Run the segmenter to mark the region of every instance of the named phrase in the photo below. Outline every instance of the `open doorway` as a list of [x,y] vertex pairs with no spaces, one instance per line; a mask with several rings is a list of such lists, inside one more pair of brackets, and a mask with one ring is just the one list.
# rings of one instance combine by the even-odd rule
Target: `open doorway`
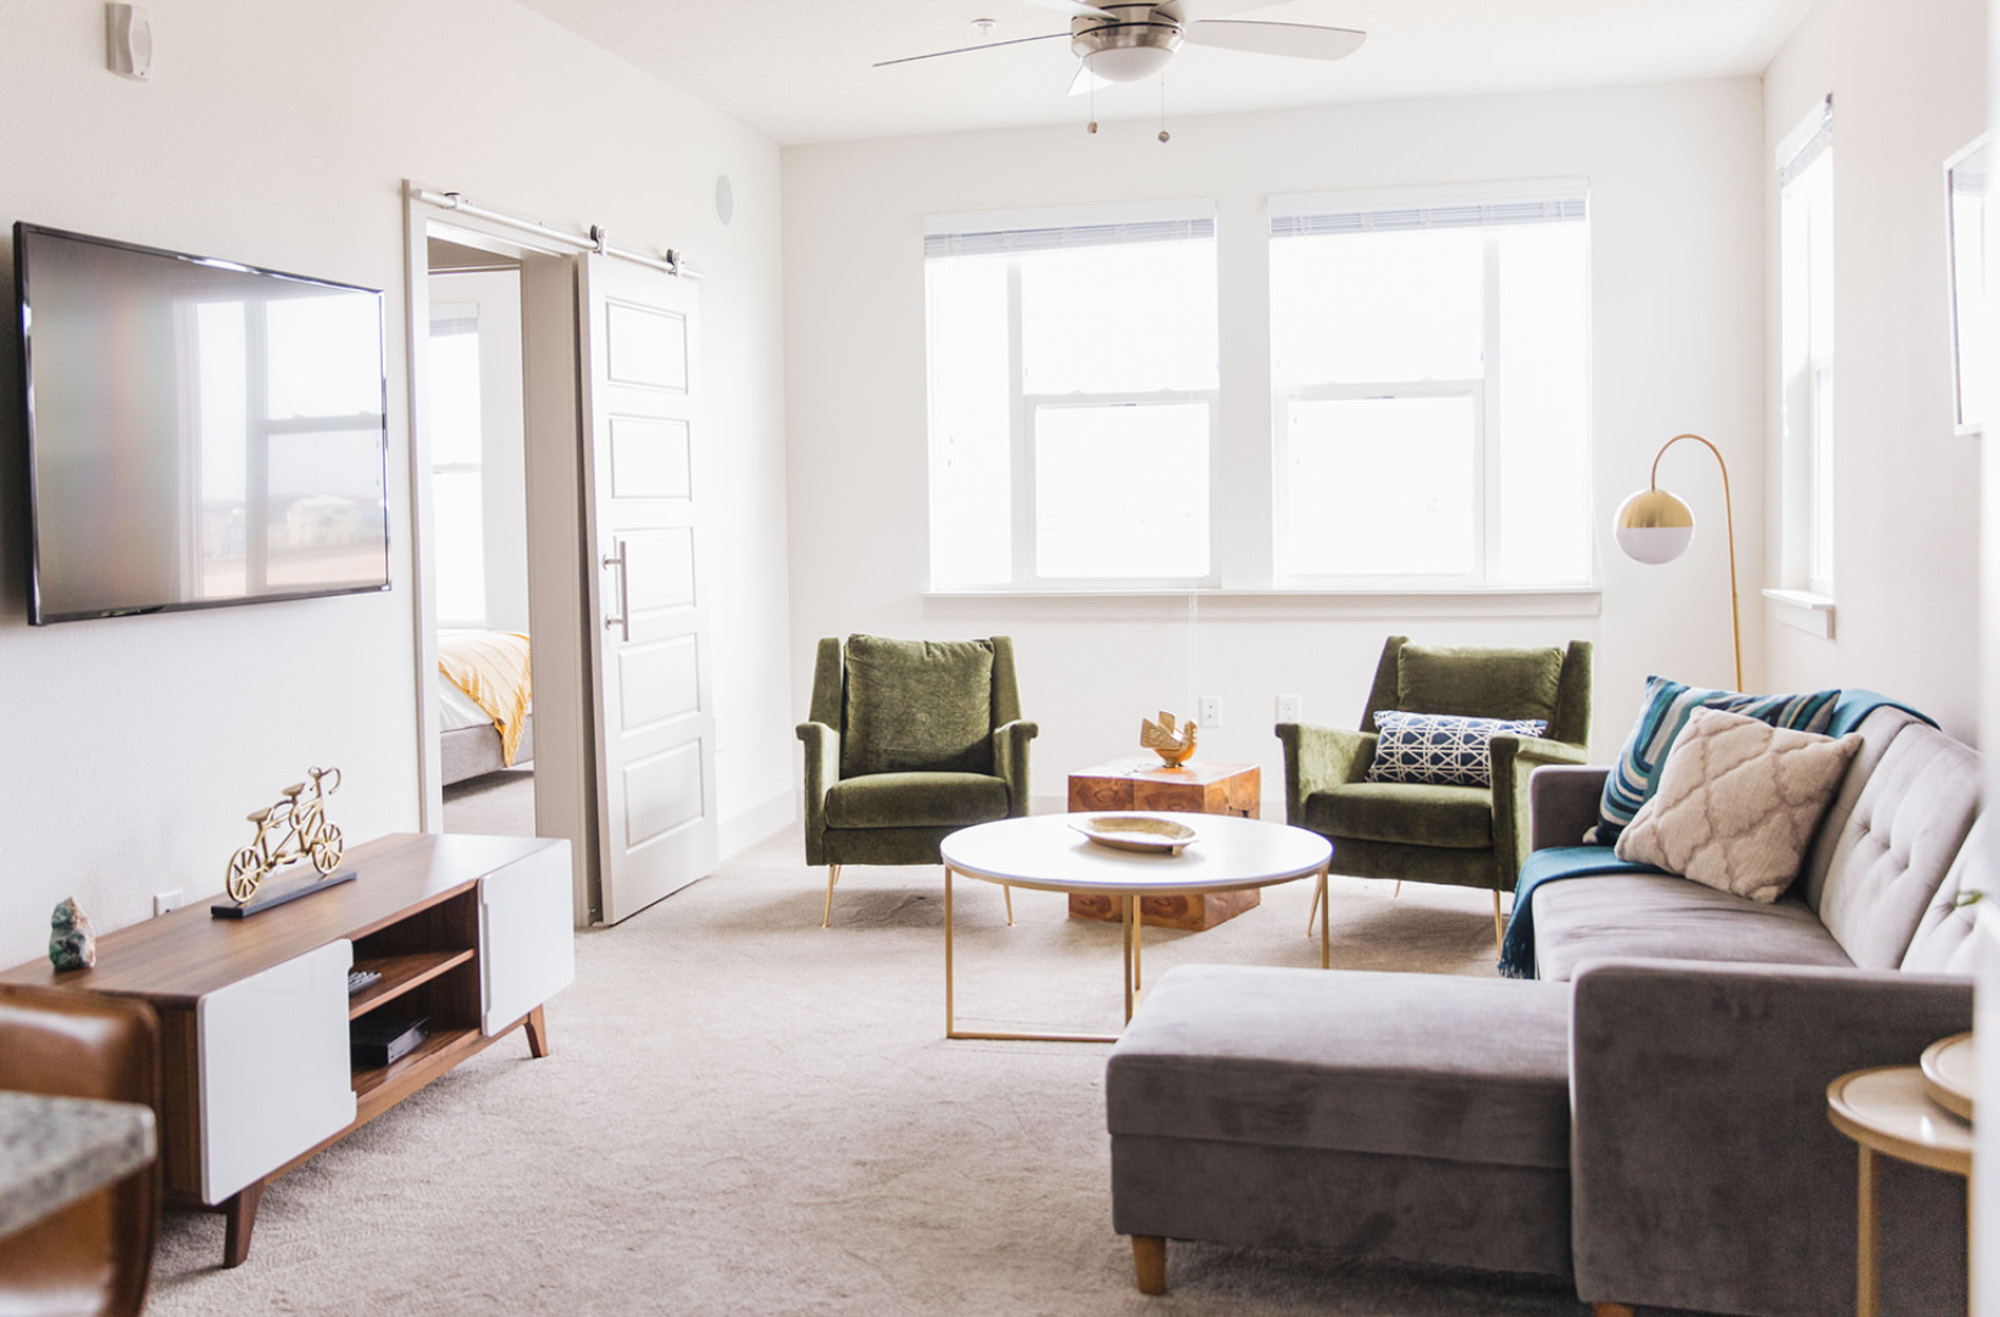
[[529,609],[526,455],[524,434],[521,261],[433,236],[427,246],[428,325],[425,386],[432,507],[425,548],[434,570],[437,664],[438,750],[443,797],[442,826],[445,832],[521,836],[536,835],[532,636]]
[[[713,716],[705,591],[696,588],[697,540],[710,485],[702,479],[697,286],[671,252],[660,258],[611,246],[594,227],[587,238],[406,182],[418,737],[421,814],[426,831],[530,834],[571,843],[576,924],[615,923],[713,870],[717,851]],[[438,673],[448,631],[519,637],[533,686],[522,701],[512,765],[502,740],[470,774],[454,749]],[[514,612],[525,579],[528,624]],[[509,818],[467,809],[476,797]],[[517,807],[488,792],[511,786]]]

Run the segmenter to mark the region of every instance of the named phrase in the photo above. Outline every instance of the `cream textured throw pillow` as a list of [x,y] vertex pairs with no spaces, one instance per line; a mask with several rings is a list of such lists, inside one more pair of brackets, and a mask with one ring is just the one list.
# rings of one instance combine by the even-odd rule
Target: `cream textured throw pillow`
[[1775,727],[1751,717],[1711,708],[1696,708],[1665,759],[1656,795],[1641,807],[1615,843],[1618,858],[1657,866],[1699,883],[1760,902],[1774,902],[1794,881],[1814,832],[1862,741],[1858,734],[1839,738]]

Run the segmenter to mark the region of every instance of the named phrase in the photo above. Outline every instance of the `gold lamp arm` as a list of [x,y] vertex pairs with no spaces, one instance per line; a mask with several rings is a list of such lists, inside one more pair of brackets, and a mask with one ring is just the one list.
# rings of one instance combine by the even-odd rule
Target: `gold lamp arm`
[[1733,505],[1727,464],[1716,445],[1699,434],[1685,433],[1675,436],[1664,444],[1655,457],[1649,479],[1652,489],[1658,489],[1657,474],[1660,461],[1673,445],[1683,439],[1692,439],[1703,445],[1714,455],[1721,472],[1724,493],[1730,579],[1730,595],[1736,690],[1744,690],[1739,601],[1733,523]]

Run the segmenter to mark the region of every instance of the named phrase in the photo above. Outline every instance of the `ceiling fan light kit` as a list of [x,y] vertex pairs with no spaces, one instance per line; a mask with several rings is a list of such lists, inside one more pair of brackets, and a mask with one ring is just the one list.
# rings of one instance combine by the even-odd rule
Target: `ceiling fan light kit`
[[1112,83],[1139,82],[1162,71],[1183,40],[1181,23],[1163,6],[1143,3],[1112,6],[1100,16],[1078,16],[1072,20],[1072,50],[1094,76]]

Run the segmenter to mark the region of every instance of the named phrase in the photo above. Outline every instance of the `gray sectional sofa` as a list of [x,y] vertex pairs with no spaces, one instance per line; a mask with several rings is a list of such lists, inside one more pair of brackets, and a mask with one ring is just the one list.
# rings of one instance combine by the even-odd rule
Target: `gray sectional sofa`
[[[1855,1302],[1855,1149],[1825,1119],[1826,1083],[1851,1068],[1914,1061],[1929,1041],[1971,1027],[1975,961],[1989,941],[1958,896],[1994,863],[1994,820],[1980,818],[1978,755],[1904,711],[1885,706],[1861,723],[1863,743],[1791,892],[1766,907],[1665,874],[1600,876],[1543,884],[1534,903],[1537,981],[1184,965],[1157,982],[1107,1063],[1114,1228],[1133,1237],[1141,1289],[1163,1288],[1167,1239],[1298,1248],[1561,1278],[1606,1315],[1630,1305],[1786,1317],[1852,1313]],[[1880,1180],[1884,1313],[1965,1312],[1964,1182],[1883,1160]],[[1593,817],[1604,769],[1544,767],[1531,785],[1534,845],[1574,845]]]

